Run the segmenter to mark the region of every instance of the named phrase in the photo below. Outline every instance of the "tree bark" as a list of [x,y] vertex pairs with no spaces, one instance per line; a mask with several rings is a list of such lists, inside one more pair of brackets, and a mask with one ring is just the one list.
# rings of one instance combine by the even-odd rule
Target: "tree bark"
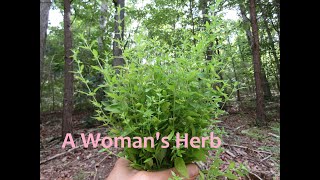
[[275,29],[278,34],[279,40],[279,49],[280,47],[280,0],[273,0],[273,4],[274,4],[276,8],[277,18],[278,19],[277,28]]
[[[280,82],[280,65],[279,60],[277,56],[276,50],[275,48],[273,39],[271,33],[270,29],[268,25],[266,14],[263,12],[262,11],[263,19],[264,23],[268,37],[269,42],[271,49],[272,54],[274,59],[275,65],[276,63],[277,71],[278,75],[276,76],[275,77],[278,83],[279,82]],[[277,84],[279,84],[278,89],[279,87],[279,92],[280,90],[280,83]]]
[[[261,76],[262,80],[261,78],[262,84],[262,88],[264,92],[264,96],[262,96],[266,99],[271,99],[272,94],[271,96],[270,86],[268,81],[265,75],[265,73],[262,73]],[[240,11],[241,16],[244,24],[248,24],[252,21],[246,16],[246,12],[247,12],[244,6],[240,3],[239,5]],[[246,30],[246,35],[248,42],[248,43],[251,48],[252,51],[253,47],[253,36],[251,32],[250,28],[249,26]],[[253,52],[252,53],[253,55]]]
[[264,69],[262,66],[261,71],[262,85],[264,94],[264,98],[265,100],[269,100],[273,97],[272,96],[270,88],[270,84],[266,76],[266,74]]
[[56,80],[54,72],[52,74],[53,77],[51,78],[53,79],[51,83],[52,83],[52,108],[53,106],[52,111],[56,110],[55,109],[55,95],[54,86],[55,88],[54,84],[55,80]]
[[[262,85],[264,94],[264,98],[265,100],[269,100],[273,97],[272,96],[270,88],[270,84],[267,78],[265,69],[264,65],[261,59],[261,75]],[[260,41],[258,41],[262,43],[264,40],[263,31],[260,36]],[[259,57],[262,59],[262,56]]]
[[261,80],[261,62],[260,57],[259,42],[259,38],[257,21],[256,17],[255,0],[250,0],[250,15],[253,38],[252,47],[253,61],[254,69],[254,73],[256,89],[256,122],[258,126],[261,126],[266,125],[265,107],[264,102],[263,92]]
[[40,106],[41,104],[42,94],[41,87],[41,83],[43,79],[43,69],[45,50],[46,40],[47,34],[48,22],[49,12],[51,4],[51,0],[40,0]]
[[[100,19],[99,23],[100,27],[100,32],[101,32],[99,37],[98,38],[98,44],[99,54],[103,54],[105,49],[105,45],[104,38],[106,27],[106,20],[107,6],[107,2],[106,0],[102,0],[101,3],[100,10],[101,16],[100,14]],[[96,98],[98,101],[102,101],[104,96],[104,91],[101,90],[101,89],[96,92]],[[97,76],[97,83],[98,85],[104,83],[103,74],[99,72]],[[100,61],[100,64],[103,64],[103,62],[99,60],[97,61]]]
[[[246,16],[246,12],[247,12],[244,6],[240,3],[239,2],[239,7],[241,16],[244,24],[247,25],[245,24],[250,24],[250,19]],[[252,35],[250,29],[250,27],[246,28],[246,35],[250,48],[252,45]]]
[[[245,59],[243,53],[241,49],[241,46],[238,42],[237,45],[239,49],[240,57],[242,61],[243,65],[243,68],[246,69],[247,69],[246,62],[245,64]],[[245,76],[245,84],[249,85],[248,86],[249,93],[250,91],[251,93],[251,89],[249,81]]]
[[71,12],[71,0],[64,0],[64,43],[65,55],[64,60],[65,58],[64,73],[64,94],[63,109],[62,130],[62,139],[64,139],[65,135],[68,133],[73,133],[72,130],[73,130],[72,125],[73,102],[73,80],[74,78],[73,73],[69,72],[74,70],[73,69],[72,50],[71,52],[72,44],[72,39],[71,24],[70,20]]
[[[192,23],[191,21],[192,25],[192,33],[194,37],[195,34],[195,25],[194,21],[193,8],[193,0],[189,0],[190,12],[191,19]],[[195,47],[196,45],[196,40],[197,39],[193,38],[193,43]]]
[[[124,36],[124,15],[125,11],[124,8],[125,4],[125,0],[113,0],[115,9],[115,13],[114,18],[115,22],[114,29],[114,33],[113,50],[113,54],[114,58],[112,64],[114,66],[121,66],[125,64],[124,60],[122,56],[122,50],[118,42],[116,41],[122,41]],[[120,8],[120,13],[118,13],[118,9]],[[117,68],[117,73],[119,73],[119,71]]]
[[[234,74],[234,75],[236,82],[238,82],[238,78],[235,66],[234,58],[232,56],[231,58],[232,62],[232,66]],[[238,84],[237,89],[237,101],[241,101],[240,93],[239,86]],[[228,38],[229,50],[231,53],[231,45],[229,37]]]
[[98,38],[98,45],[100,53],[103,53],[104,47],[104,34],[106,27],[106,19],[105,15],[106,17],[107,8],[107,4],[106,0],[102,0],[101,2],[100,11],[101,15],[100,16],[100,20],[99,22],[101,34]]
[[[203,0],[201,1],[200,1],[202,9],[201,10],[203,19],[202,19],[204,27],[207,22],[210,24],[210,22],[207,16],[206,18],[206,15],[208,15],[208,0]],[[214,43],[212,42],[210,42],[208,48],[207,46],[206,56],[206,60],[210,61],[212,58],[213,54],[213,50],[212,50]]]

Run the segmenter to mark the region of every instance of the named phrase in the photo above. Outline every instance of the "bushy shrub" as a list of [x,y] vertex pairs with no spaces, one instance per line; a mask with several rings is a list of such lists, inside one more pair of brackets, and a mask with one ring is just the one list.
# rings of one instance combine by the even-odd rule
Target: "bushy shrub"
[[[185,164],[197,161],[206,161],[206,157],[210,148],[208,141],[205,148],[180,147],[176,148],[176,133],[180,133],[182,139],[185,132],[189,134],[188,139],[195,136],[200,137],[209,136],[210,132],[214,131],[215,135],[221,138],[220,131],[213,125],[217,122],[216,118],[223,112],[220,106],[228,97],[224,90],[229,84],[219,78],[218,71],[221,67],[221,63],[214,58],[210,61],[205,60],[204,56],[209,40],[203,35],[199,35],[197,45],[193,46],[188,39],[190,33],[184,32],[180,38],[180,45],[173,47],[154,38],[146,40],[142,35],[135,37],[135,46],[122,54],[126,62],[125,66],[115,67],[110,66],[108,59],[100,59],[96,50],[83,39],[85,45],[79,48],[91,51],[93,55],[93,60],[97,62],[97,66],[85,67],[77,57],[79,50],[74,51],[74,59],[78,64],[79,69],[76,73],[76,78],[88,85],[88,92],[82,92],[93,98],[92,102],[96,107],[96,119],[104,122],[111,127],[108,136],[117,137],[122,136],[130,137],[132,142],[134,137],[154,137],[154,148],[148,143],[145,148],[133,148],[125,147],[121,154],[132,162],[132,167],[145,170],[157,170],[175,167],[181,175],[187,175]],[[105,82],[97,87],[89,87],[88,82],[82,74],[83,68],[91,68],[103,74]],[[104,92],[107,100],[99,102],[95,99],[96,92],[101,90]],[[168,136],[169,148],[160,148],[164,144],[160,141],[163,136]],[[156,132],[160,132],[160,137],[156,139]]]

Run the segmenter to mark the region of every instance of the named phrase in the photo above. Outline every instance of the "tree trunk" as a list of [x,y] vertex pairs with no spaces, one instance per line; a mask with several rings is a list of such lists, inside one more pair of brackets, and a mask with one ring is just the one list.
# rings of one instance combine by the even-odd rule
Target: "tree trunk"
[[[201,8],[202,16],[203,19],[202,19],[204,27],[207,22],[210,24],[210,22],[207,16],[206,18],[206,15],[208,15],[208,0],[203,0],[201,1],[200,1],[202,9]],[[213,51],[212,49],[214,44],[213,42],[210,42],[208,48],[207,46],[206,56],[206,60],[210,61],[212,59]]]
[[[262,57],[260,54],[261,62],[261,74],[262,86],[264,94],[264,98],[265,100],[269,100],[273,97],[272,96],[270,88],[270,85],[266,75],[266,73],[264,65],[262,61]],[[262,32],[260,36],[260,41],[258,41],[262,43],[264,39],[263,32]]]
[[[260,74],[262,75],[262,79],[261,80],[262,84],[262,88],[264,92],[264,96],[263,97],[267,99],[271,99],[271,95],[270,86],[268,81],[265,75],[265,73]],[[246,16],[246,11],[245,7],[241,4],[239,4],[240,12],[242,19],[244,24],[250,23],[250,19]],[[246,36],[248,41],[249,47],[250,45],[252,51],[253,47],[253,36],[251,32],[250,28],[249,26],[246,30]],[[252,53],[253,55],[253,52]],[[260,55],[260,52],[259,53]]]
[[[280,92],[280,80],[276,77],[278,77],[278,73],[276,69],[278,68],[274,67],[275,71],[274,69],[273,74],[276,80],[276,83],[278,91]],[[271,60],[272,58],[272,56],[270,51],[268,51],[269,57]]]
[[[114,33],[113,49],[113,53],[114,59],[112,63],[113,66],[121,66],[125,64],[124,60],[122,56],[122,50],[118,42],[116,41],[122,41],[124,36],[124,15],[125,11],[124,8],[125,4],[125,0],[113,0],[115,8],[115,12],[114,19],[115,20]],[[117,73],[119,73],[119,71],[117,68]],[[120,9],[120,12],[117,11]]]
[[[246,10],[244,6],[240,3],[239,6],[241,16],[244,24],[247,25],[245,24],[250,24],[250,19],[248,19],[248,17],[246,15]],[[250,48],[252,45],[252,35],[250,29],[250,27],[246,28],[246,35]]]
[[[106,18],[107,6],[107,2],[106,0],[102,0],[101,2],[100,11],[101,15],[100,16],[100,22],[99,20],[100,30],[101,32],[99,37],[98,38],[98,44],[99,54],[103,54],[105,50],[104,35],[105,35],[106,25]],[[104,91],[101,90],[101,89],[96,92],[96,97],[97,101],[102,101],[104,96]],[[97,76],[97,85],[104,83],[103,74],[99,72]],[[101,62],[99,63],[102,64],[104,63],[99,60],[97,60]]]
[[[192,27],[192,33],[194,37],[195,34],[195,25],[194,21],[193,8],[193,0],[189,0],[190,12],[191,19],[192,23],[191,21]],[[197,39],[193,38],[193,43],[195,47],[196,45],[196,40]]]
[[[234,75],[236,82],[238,82],[238,78],[235,66],[234,58],[232,56],[231,58],[232,62],[232,66],[234,74]],[[238,84],[237,86],[237,101],[241,101],[240,93],[239,86]],[[228,38],[229,50],[231,53],[231,45],[229,37]]]
[[250,15],[253,38],[252,45],[253,62],[254,68],[254,73],[256,89],[256,122],[258,126],[262,126],[266,124],[266,119],[264,105],[264,101],[262,85],[261,80],[261,62],[260,58],[259,41],[258,28],[256,16],[255,1],[256,0],[250,0]]
[[277,18],[278,19],[277,28],[275,28],[276,31],[278,35],[279,39],[279,50],[280,48],[280,0],[273,0],[273,3],[276,8]]
[[63,109],[62,130],[62,139],[64,139],[65,135],[68,133],[73,133],[72,130],[72,124],[73,102],[73,75],[74,74],[69,71],[73,71],[72,52],[71,50],[72,46],[72,37],[70,20],[71,12],[71,0],[64,0],[64,40],[65,58],[64,56],[65,61],[64,72],[64,94]]
[[[43,67],[45,51],[46,40],[48,24],[48,20],[49,12],[51,4],[51,0],[40,0],[40,88],[41,88],[41,83],[43,79]],[[40,90],[40,107],[41,105],[42,93],[41,89]]]
[[104,34],[106,27],[106,19],[105,15],[106,17],[107,8],[107,4],[106,0],[102,0],[101,2],[100,13],[101,13],[100,18],[100,22],[99,20],[101,34],[98,38],[98,45],[100,53],[100,54],[103,53],[104,47]]
[[52,83],[52,108],[53,106],[52,111],[56,110],[55,109],[55,95],[54,86],[55,88],[54,83],[56,79],[55,80],[55,76],[54,72],[52,73],[53,79],[51,83]]
[[271,93],[269,81],[267,79],[265,71],[263,67],[261,69],[262,84],[264,95],[264,99],[266,100],[270,100],[272,98],[272,94]]
[[[262,16],[263,14],[263,19],[264,23],[267,33],[269,42],[271,49],[272,54],[274,59],[275,64],[276,64],[278,76],[275,77],[278,83],[279,82],[280,82],[280,65],[279,60],[277,56],[276,50],[275,48],[273,39],[271,33],[270,29],[268,25],[266,14],[263,11]],[[280,84],[279,85],[279,92],[280,90]]]

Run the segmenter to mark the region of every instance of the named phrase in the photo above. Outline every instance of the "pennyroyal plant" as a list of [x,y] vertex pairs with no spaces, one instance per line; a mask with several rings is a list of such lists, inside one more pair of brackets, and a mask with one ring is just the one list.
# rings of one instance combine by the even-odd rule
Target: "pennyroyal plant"
[[[109,136],[117,137],[121,136],[134,137],[155,137],[156,132],[160,133],[160,138],[154,142],[155,146],[151,147],[148,143],[146,148],[137,149],[125,147],[121,154],[132,162],[131,166],[137,169],[150,170],[158,170],[175,167],[181,175],[187,176],[186,164],[198,161],[205,161],[210,149],[208,144],[205,148],[182,147],[177,148],[175,144],[176,140],[175,134],[179,132],[183,138],[183,133],[189,133],[189,139],[194,136],[201,137],[208,136],[211,131],[221,138],[221,134],[214,125],[218,122],[216,118],[223,113],[220,106],[228,99],[228,95],[224,92],[225,88],[231,86],[225,81],[220,79],[218,72],[222,63],[214,58],[210,61],[204,60],[206,46],[209,42],[202,33],[197,37],[199,44],[194,46],[187,40],[190,35],[186,30],[179,41],[181,45],[173,47],[154,38],[146,38],[142,35],[135,37],[136,46],[123,52],[123,57],[127,63],[123,66],[117,67],[111,67],[108,59],[100,59],[97,51],[92,48],[93,42],[89,45],[83,37],[84,46],[74,51],[73,57],[79,68],[75,73],[77,79],[83,82],[88,88],[87,92],[81,92],[91,97],[93,104],[96,108],[96,119],[104,122],[110,127]],[[90,68],[102,74],[105,82],[97,87],[90,87],[89,82],[83,75],[83,69]],[[92,59],[98,65],[85,66],[77,56],[80,50],[87,50],[92,52]],[[161,148],[162,144],[160,140],[163,136],[168,136],[169,148]],[[105,100],[98,102],[95,97],[96,93],[102,90],[105,95]]]

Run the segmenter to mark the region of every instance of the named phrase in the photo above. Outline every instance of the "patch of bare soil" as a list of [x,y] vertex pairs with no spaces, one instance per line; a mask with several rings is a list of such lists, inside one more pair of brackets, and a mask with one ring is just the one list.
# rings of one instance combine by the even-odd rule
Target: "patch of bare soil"
[[[280,128],[279,119],[279,110],[280,106],[279,102],[270,102],[266,104],[268,125],[267,127],[259,128],[255,127],[255,112],[253,103],[231,106],[232,108],[228,109],[230,113],[227,115],[220,118],[222,122],[218,125],[227,133],[222,139],[225,152],[221,155],[221,159],[226,162],[225,165],[228,165],[227,161],[232,160],[244,164],[250,172],[244,179],[262,179],[267,180],[280,179],[280,143],[279,126]],[[208,167],[211,162],[207,162],[206,166]],[[216,153],[212,152],[210,153],[213,155]],[[249,104],[252,104],[251,108]]]
[[[43,115],[43,122],[41,126],[40,149],[40,179],[45,180],[84,180],[88,179],[101,180],[106,178],[111,171],[117,158],[113,155],[111,155],[107,152],[98,152],[102,148],[100,144],[97,148],[93,148],[90,144],[87,149],[82,146],[82,142],[80,134],[83,133],[86,135],[91,132],[95,135],[101,132],[101,137],[106,136],[106,128],[104,127],[95,126],[89,129],[85,127],[84,119],[90,115],[86,113],[81,113],[73,115],[74,125],[74,132],[73,139],[77,148],[72,149],[66,145],[66,149],[62,149],[61,132],[61,116],[60,112],[55,114]],[[110,148],[111,151],[116,152],[115,149]]]

